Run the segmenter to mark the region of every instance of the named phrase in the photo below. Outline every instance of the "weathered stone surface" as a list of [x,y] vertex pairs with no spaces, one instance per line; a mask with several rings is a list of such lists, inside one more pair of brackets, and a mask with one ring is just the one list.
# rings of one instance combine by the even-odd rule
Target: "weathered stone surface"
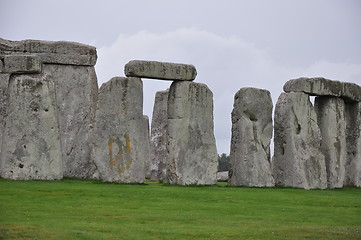
[[143,115],[143,122],[138,130],[140,135],[141,135],[140,140],[141,141],[140,145],[143,148],[139,149],[141,153],[140,158],[144,159],[145,177],[145,178],[150,179],[151,171],[150,164],[151,166],[150,151],[151,153],[150,146],[150,131],[149,118],[147,115]]
[[[102,179],[108,182],[131,183],[142,183],[145,178],[145,172],[144,145],[146,132],[148,126],[145,126],[148,122],[142,113],[143,99],[142,81],[138,78],[127,78],[115,77],[102,85],[99,91],[96,115],[96,119],[94,127],[94,136],[92,158],[96,164]],[[148,141],[149,139],[149,131],[148,133]]]
[[170,184],[191,185],[208,185],[216,183],[216,176],[218,165],[218,158],[214,136],[213,123],[213,94],[206,85],[199,83],[174,81],[169,89],[168,108],[168,118],[167,135],[168,141],[167,148],[169,155],[168,154],[167,168],[165,182]]
[[344,186],[352,186],[361,187],[361,102],[357,103],[346,103],[346,109],[345,113],[346,117],[346,144],[347,154],[345,166],[345,173]]
[[170,80],[174,80],[193,81],[197,74],[196,68],[192,65],[166,62],[146,61],[134,60],[127,63],[124,70],[127,77],[136,77],[156,79]]
[[11,55],[35,55],[39,57],[43,63],[65,64],[72,65],[81,65],[94,66],[96,62],[97,58],[96,48],[91,46],[73,42],[60,41],[56,42],[49,41],[31,40],[15,41],[11,41],[0,38],[0,56]]
[[[8,74],[0,73],[0,171],[1,173],[2,160],[2,156],[1,151],[2,153],[2,148],[3,132],[5,124],[6,111],[8,99],[8,85],[10,77],[10,74]],[[1,60],[0,62],[1,64]]]
[[225,171],[221,172],[217,172],[217,181],[220,182],[227,182],[229,178],[229,173],[228,171]]
[[317,123],[317,116],[307,94],[303,93],[282,93],[277,102],[275,109],[275,125],[274,130],[275,134],[274,141],[274,159],[272,163],[274,177],[276,186],[294,187],[298,188],[311,189],[319,188],[324,190],[327,186],[327,178],[325,162],[325,158],[321,151],[321,133]]
[[272,176],[270,162],[270,143],[273,131],[272,116],[272,112],[273,106],[270,91],[253,88],[241,88],[236,94],[234,98],[234,107],[232,113],[232,135],[230,157],[229,185],[234,186],[267,187],[274,187],[274,180]]
[[320,128],[322,138],[321,149],[325,157],[327,176],[328,188],[342,188],[345,176],[346,146],[346,130],[345,107],[344,101],[340,98],[332,97],[316,97],[315,102],[315,109],[317,116],[318,124]]
[[42,70],[42,63],[39,57],[38,56],[24,55],[8,55],[4,57],[3,63],[3,67],[2,72],[7,73],[40,73]]
[[164,91],[158,91],[155,96],[155,99],[152,117],[151,132],[151,144],[150,167],[151,171],[150,178],[153,181],[161,181],[165,178],[166,172],[166,164],[168,156],[167,147],[167,123],[168,119],[167,110],[168,96],[169,90]]
[[63,175],[61,152],[61,145],[59,137],[59,130],[57,118],[57,110],[55,96],[55,87],[51,76],[43,73],[38,75],[13,75],[10,80],[9,87],[9,99],[7,109],[6,124],[4,128],[1,156],[1,177],[5,178],[25,180],[32,179],[41,179],[46,180],[61,179]]
[[91,161],[91,132],[94,122],[98,89],[97,80],[94,67],[86,66],[61,65],[49,64],[44,64],[43,68],[43,72],[53,77],[56,87],[56,98],[59,111],[59,119],[60,134],[62,146],[62,153],[64,164],[64,176],[74,178],[98,178],[98,175],[95,164]]
[[361,87],[356,84],[344,82],[334,81],[323,78],[300,78],[287,81],[282,89],[286,92],[302,92],[307,93],[314,96],[331,96],[340,97],[347,101],[361,101]]

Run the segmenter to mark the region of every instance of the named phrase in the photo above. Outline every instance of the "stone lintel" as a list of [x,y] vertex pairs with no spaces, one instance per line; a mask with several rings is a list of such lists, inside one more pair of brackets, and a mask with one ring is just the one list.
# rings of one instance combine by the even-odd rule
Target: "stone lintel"
[[77,65],[94,66],[97,59],[97,55],[96,48],[92,46],[87,45],[74,42],[60,41],[55,42],[51,41],[31,40],[13,41],[7,40],[0,38],[0,58],[6,55],[34,55],[38,56],[43,63],[59,64],[70,65]]
[[303,92],[309,94],[313,96],[331,96],[343,98],[346,102],[350,101],[351,102],[361,102],[361,87],[354,83],[335,81],[327,79],[320,77],[315,78],[311,78],[301,77],[303,78],[294,79],[287,81],[282,89],[286,92]]
[[4,57],[3,64],[2,72],[5,73],[40,73],[42,70],[42,62],[38,56],[26,55],[8,55]]
[[192,65],[175,63],[164,62],[150,61],[132,60],[126,64],[124,69],[126,77],[137,77],[154,79],[169,80],[174,81],[172,80],[193,81],[197,74],[196,68]]

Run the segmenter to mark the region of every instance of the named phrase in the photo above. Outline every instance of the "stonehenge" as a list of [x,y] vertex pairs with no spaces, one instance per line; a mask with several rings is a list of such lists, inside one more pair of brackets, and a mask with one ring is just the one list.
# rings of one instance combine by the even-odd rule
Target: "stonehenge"
[[[217,173],[218,157],[214,133],[213,110],[213,92],[203,83],[194,82],[198,72],[193,65],[176,63],[136,60],[129,61],[124,67],[125,77],[113,77],[99,88],[94,66],[97,60],[97,53],[95,47],[73,42],[56,42],[33,40],[11,41],[0,38],[0,178],[19,180],[54,180],[63,178],[100,179],[106,182],[125,183],[143,183],[148,180],[181,185],[212,185],[219,181],[228,181],[228,186],[265,187],[288,187],[306,189],[332,189],[346,186],[361,187],[361,87],[356,84],[331,80],[323,78],[300,78],[287,81],[276,103],[272,117],[273,105],[269,91],[255,88],[241,88],[236,92],[231,117],[232,124],[230,144],[230,172]],[[143,79],[151,79],[172,81],[170,88],[156,93],[150,129],[148,116],[143,115]],[[274,141],[273,153],[271,146],[272,136]]]

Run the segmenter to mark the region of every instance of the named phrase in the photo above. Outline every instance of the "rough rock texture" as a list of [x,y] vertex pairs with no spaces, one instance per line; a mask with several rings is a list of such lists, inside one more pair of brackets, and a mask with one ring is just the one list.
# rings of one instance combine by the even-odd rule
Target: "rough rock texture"
[[3,62],[3,66],[0,72],[9,73],[40,73],[42,69],[42,63],[39,57],[38,56],[24,55],[7,55],[9,56],[5,56]]
[[151,171],[150,164],[151,166],[151,161],[150,154],[151,150],[150,143],[150,131],[149,118],[147,115],[143,115],[143,122],[140,129],[138,129],[140,136],[141,134],[140,141],[141,141],[140,145],[143,146],[141,149],[139,149],[141,152],[142,159],[144,159],[145,177],[145,178],[150,179]]
[[94,67],[88,66],[56,65],[54,64],[44,64],[43,69],[44,73],[51,75],[55,82],[56,88],[56,94],[57,104],[59,111],[59,120],[60,134],[62,145],[62,153],[64,164],[64,176],[75,178],[98,178],[98,174],[95,165],[91,160],[91,131],[94,124],[97,96],[98,91],[97,80]]
[[34,40],[12,41],[7,40],[0,38],[0,59],[6,55],[23,55],[28,54],[38,56],[43,63],[65,64],[68,65],[79,65],[94,66],[96,62],[97,58],[96,48],[91,46],[73,42],[69,42],[61,41],[57,42]]
[[155,99],[152,117],[151,132],[151,141],[150,164],[150,171],[151,169],[150,178],[153,181],[161,181],[165,178],[166,172],[166,164],[168,156],[167,147],[167,123],[168,119],[167,110],[168,96],[169,90],[164,91],[158,91],[155,96]]
[[192,65],[175,63],[147,61],[134,60],[127,63],[124,70],[127,77],[138,77],[156,79],[170,80],[174,80],[193,81],[197,75],[196,68]]
[[168,140],[167,149],[169,154],[167,164],[167,169],[165,182],[170,184],[191,185],[208,185],[216,183],[216,176],[218,165],[218,158],[214,136],[213,123],[213,94],[206,85],[198,83],[174,81],[169,89],[168,108],[168,124],[167,129],[168,135]]
[[10,74],[6,74],[0,73],[0,170],[1,172],[2,153],[1,155],[2,149],[3,133],[5,121],[7,104],[8,92],[8,85],[10,77]]
[[346,146],[346,130],[345,107],[344,101],[340,98],[332,97],[316,97],[315,102],[315,109],[317,116],[318,124],[320,128],[322,138],[321,149],[325,157],[327,176],[328,188],[342,188],[345,176]]
[[217,172],[217,181],[220,182],[227,182],[229,178],[229,172],[227,171],[223,171],[221,172]]
[[345,172],[344,186],[354,186],[361,187],[361,103],[347,103],[346,106],[346,144],[347,154],[345,166]]
[[275,155],[272,164],[274,177],[276,186],[294,187],[298,188],[311,189],[319,188],[324,190],[327,186],[327,178],[325,162],[325,158],[321,150],[321,133],[317,123],[317,119],[316,114],[307,94],[303,93],[282,93],[279,98],[275,107],[274,148]]
[[102,179],[108,182],[131,183],[140,183],[144,182],[145,176],[145,157],[150,157],[145,155],[144,149],[148,147],[143,144],[149,144],[149,131],[147,140],[146,138],[148,121],[143,115],[143,96],[142,81],[138,78],[127,78],[115,77],[102,85],[99,91],[94,132],[94,138],[92,155],[92,159],[96,164]]
[[1,177],[5,178],[25,180],[32,179],[41,179],[46,180],[61,179],[63,175],[61,152],[61,145],[59,137],[59,130],[57,118],[57,110],[55,96],[55,89],[52,77],[46,74],[32,75],[13,75],[10,80],[9,87],[9,99],[7,107],[7,115],[5,119],[6,124],[4,128],[1,156]]
[[332,96],[344,98],[345,101],[361,101],[361,87],[356,84],[352,83],[342,82],[329,80],[324,78],[300,78],[296,79],[290,80],[286,82],[283,88],[285,92],[302,92],[307,93],[311,95],[318,96]]
[[241,88],[236,94],[234,98],[234,107],[232,113],[232,136],[230,158],[229,185],[234,186],[267,187],[274,187],[274,180],[272,176],[270,162],[270,143],[273,131],[272,118],[272,112],[273,106],[270,91],[253,88]]

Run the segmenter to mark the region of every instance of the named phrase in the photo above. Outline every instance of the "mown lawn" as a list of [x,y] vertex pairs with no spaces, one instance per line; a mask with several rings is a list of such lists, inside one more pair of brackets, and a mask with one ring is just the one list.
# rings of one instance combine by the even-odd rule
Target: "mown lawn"
[[110,184],[89,180],[35,181],[12,181],[0,179],[0,239],[168,239],[361,239],[361,188],[349,188],[330,190],[307,190],[283,188],[234,188],[221,184],[205,187],[183,186],[172,186],[148,182],[143,185],[130,185]]

